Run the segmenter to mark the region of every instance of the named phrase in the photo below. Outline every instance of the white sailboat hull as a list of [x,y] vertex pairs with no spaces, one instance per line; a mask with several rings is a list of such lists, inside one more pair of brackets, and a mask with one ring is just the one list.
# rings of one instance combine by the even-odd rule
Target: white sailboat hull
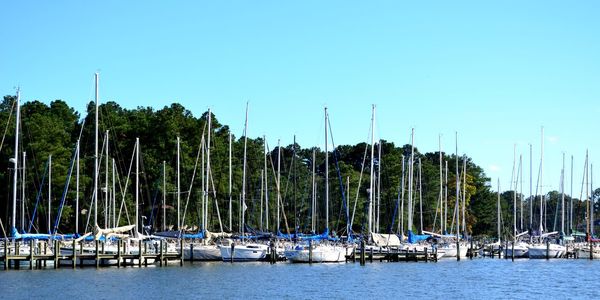
[[256,244],[247,244],[245,245],[236,245],[232,250],[232,246],[220,245],[218,246],[220,250],[221,257],[224,262],[228,262],[232,260],[237,262],[244,261],[256,261],[265,258],[267,253],[268,248],[266,245]]
[[221,251],[217,245],[208,245],[194,244],[193,253],[190,245],[184,246],[184,260],[205,261],[213,261],[222,260]]
[[534,259],[545,259],[546,257],[553,258],[559,258],[565,253],[566,249],[565,247],[560,245],[554,244],[550,244],[549,247],[545,244],[538,244],[532,245],[528,248],[528,254],[529,258]]
[[309,249],[301,248],[303,249],[291,249],[284,252],[287,260],[294,263],[306,263],[310,262],[321,263],[332,263],[345,262],[345,255],[346,251],[344,247],[328,246],[315,246],[311,254]]

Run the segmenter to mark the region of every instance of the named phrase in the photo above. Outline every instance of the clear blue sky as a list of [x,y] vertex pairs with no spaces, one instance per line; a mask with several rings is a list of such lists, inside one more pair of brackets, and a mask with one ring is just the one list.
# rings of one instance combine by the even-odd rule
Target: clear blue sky
[[600,162],[600,145],[598,141],[600,100],[600,1],[419,1],[411,3],[399,1],[202,1],[2,1],[0,24],[0,91],[1,95],[14,94],[14,87],[20,84],[24,101],[39,100],[47,103],[60,98],[81,112],[93,95],[93,72],[101,72],[101,102],[112,100],[127,108],[150,106],[158,109],[177,101],[198,116],[210,106],[220,122],[231,125],[237,135],[242,135],[245,101],[250,101],[249,136],[266,136],[272,146],[280,138],[285,145],[291,143],[294,133],[302,146],[322,145],[323,105],[329,106],[336,145],[367,141],[371,103],[378,107],[376,136],[401,144],[408,143],[411,127],[416,129],[416,146],[422,151],[437,151],[438,134],[443,134],[444,150],[454,149],[454,131],[459,132],[459,152],[469,154],[495,182],[500,176],[503,190],[508,187],[511,175],[514,143],[529,165],[529,142],[534,146],[534,170],[539,166],[540,126],[546,126],[544,190],[558,189],[562,151],[575,156],[575,194],[579,196],[583,158],[588,147],[592,161]]

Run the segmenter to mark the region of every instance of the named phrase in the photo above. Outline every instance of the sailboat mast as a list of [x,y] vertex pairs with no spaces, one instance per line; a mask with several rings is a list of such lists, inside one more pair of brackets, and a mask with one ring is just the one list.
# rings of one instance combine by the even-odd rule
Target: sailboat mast
[[118,227],[117,223],[116,222],[116,163],[114,157],[112,160],[112,198],[111,196],[112,202],[112,221],[113,227]]
[[444,211],[443,204],[443,181],[442,160],[442,152],[441,139],[441,135],[440,133],[438,137],[439,141],[439,177],[440,175],[439,182],[439,186],[440,190],[439,194],[440,216],[440,231],[443,235],[445,228],[444,229],[445,224],[445,220],[443,218]]
[[140,232],[138,224],[139,220],[139,157],[140,149],[139,138],[136,138],[136,170],[135,174],[136,174],[135,178],[136,182],[135,191],[135,234],[136,235]]
[[[517,195],[517,188],[516,184],[517,180],[516,171],[516,144],[514,144],[513,147],[513,162],[512,179],[510,180],[514,179],[515,187],[514,185],[513,194],[513,237],[517,235],[517,223],[516,219]],[[511,182],[511,186],[512,184],[514,182]]]
[[93,197],[94,205],[94,225],[98,225],[98,172],[99,168],[98,155],[98,130],[99,124],[98,126],[99,118],[99,73],[95,73],[95,141],[94,164],[94,188],[93,192],[94,198]]
[[163,161],[163,197],[162,208],[163,218],[162,227],[162,231],[166,231],[166,161]]
[[530,189],[529,194],[529,228],[532,229],[533,225],[533,201],[534,203],[532,188],[533,188],[532,183],[533,170],[532,167],[532,144],[529,144],[530,152],[530,163],[529,182],[530,180],[529,189]]
[[243,170],[242,183],[241,208],[240,206],[241,212],[241,229],[242,239],[244,234],[245,215],[245,211],[246,203],[245,205],[246,193],[246,182],[247,154],[247,137],[248,115],[248,102],[246,108],[245,118],[244,133],[244,141],[243,164]]
[[543,183],[543,171],[544,163],[543,165],[544,144],[544,129],[542,126],[541,133],[541,153],[540,174],[540,226],[539,224],[540,231],[540,235],[543,231],[544,227],[543,225],[544,221],[543,206],[544,202]]
[[565,235],[564,234],[565,230],[564,224],[565,226],[565,219],[564,221],[565,215],[565,193],[564,189],[565,173],[565,154],[563,151],[562,160],[561,183],[561,234]]
[[377,219],[376,231],[380,233],[380,219],[381,197],[381,168],[382,162],[381,158],[382,146],[382,142],[383,141],[379,140],[378,147],[378,160],[377,173],[378,171],[377,180],[377,216],[376,221]]
[[523,231],[523,172],[522,157],[522,153],[519,158],[519,162],[520,190],[520,196],[519,194],[520,199],[519,204],[520,202],[520,230]]
[[457,239],[459,238],[460,224],[460,220],[459,209],[460,211],[459,201],[460,193],[459,195],[460,189],[459,169],[458,148],[458,135],[456,131],[455,134],[455,154],[456,164],[455,162],[456,168],[456,202],[455,206],[456,210],[456,221],[457,219],[456,235]]
[[208,231],[208,213],[209,193],[210,171],[210,156],[211,134],[211,122],[212,120],[211,115],[211,111],[212,110],[208,109],[208,135],[206,147],[206,174],[205,199],[206,199],[204,205],[205,205],[204,212],[204,229]]
[[444,205],[444,215],[443,219],[444,227],[444,234],[448,232],[447,224],[448,212],[448,177],[449,171],[448,162],[446,159],[445,164],[445,178]]
[[232,224],[232,135],[230,131],[229,136],[229,227],[231,231],[233,231]]
[[411,130],[411,154],[409,162],[408,191],[408,206],[407,210],[408,214],[407,219],[408,217],[408,230],[412,232],[413,222],[413,180],[414,158],[414,127]]
[[401,156],[402,161],[402,165],[401,186],[401,197],[400,210],[398,228],[398,233],[402,236],[404,233],[404,201],[405,181],[405,158],[403,154]]
[[374,179],[374,140],[374,128],[375,109],[375,105],[373,105],[372,108],[371,131],[371,149],[370,172],[370,179],[369,194],[368,215],[368,219],[367,230],[370,234],[373,230],[372,226],[373,222],[373,213]]
[[311,214],[311,232],[314,233],[316,232],[316,185],[315,187],[316,179],[316,151],[317,150],[313,149],[312,156],[312,204],[311,209],[312,207]]
[[176,170],[177,168],[177,175],[176,190],[177,198],[177,230],[181,232],[182,223],[181,225],[180,206],[180,137],[178,136],[176,141],[177,145]]
[[571,155],[571,165],[570,192],[570,201],[569,220],[569,234],[572,234],[573,224],[573,155]]
[[75,217],[75,233],[79,233],[79,182],[80,160],[80,141],[78,138],[76,146],[76,186]]
[[48,168],[48,233],[52,235],[51,224],[51,197],[52,173],[52,156],[50,153],[49,157]]
[[594,201],[593,180],[593,164],[590,163],[590,183],[589,187],[590,193],[590,237],[593,238],[594,236]]
[[281,190],[280,192],[281,183],[280,178],[281,180],[281,151],[280,140],[278,140],[277,149],[278,147],[277,166],[277,184],[276,186],[277,190],[277,194],[276,219],[276,223],[277,235],[280,231],[280,222],[281,206],[280,208],[281,202]]
[[270,227],[269,226],[269,201],[268,190],[269,192],[268,183],[268,178],[267,157],[268,153],[267,148],[267,143],[266,136],[263,135],[264,145],[264,157],[263,155],[264,161],[264,178],[265,200],[265,225],[268,231]]
[[498,185],[497,200],[497,226],[498,242],[501,243],[501,227],[500,225],[501,221],[500,198],[500,180],[498,177],[497,187]]
[[462,228],[463,234],[466,234],[466,174],[466,165],[467,163],[466,156],[463,156],[463,175],[462,204]]
[[109,196],[108,182],[109,170],[109,146],[108,148],[109,140],[109,132],[110,131],[106,130],[106,143],[105,154],[106,152],[105,161],[105,203],[104,207],[105,211],[105,220],[104,224],[105,228],[109,228],[108,224],[109,216],[110,212],[108,208],[109,202],[108,200]]
[[21,227],[24,232],[25,228],[25,201],[26,173],[26,152],[23,152],[22,161],[22,181],[21,185],[22,189],[21,196]]
[[325,224],[325,228],[327,232],[329,228],[329,172],[328,145],[328,118],[327,107],[325,107],[325,213],[326,217]]
[[420,229],[419,234],[422,234],[423,232],[423,214],[422,195],[422,169],[421,160],[420,156],[418,162],[419,166],[419,170],[418,168],[419,174],[418,172],[419,188],[419,200],[420,218]]
[[18,172],[19,162],[18,164],[19,159],[18,155],[19,151],[19,134],[20,112],[20,91],[18,88],[17,91],[16,108],[15,137],[14,162],[13,190],[12,218],[11,222],[12,228],[16,228],[16,220],[17,198],[17,192]]

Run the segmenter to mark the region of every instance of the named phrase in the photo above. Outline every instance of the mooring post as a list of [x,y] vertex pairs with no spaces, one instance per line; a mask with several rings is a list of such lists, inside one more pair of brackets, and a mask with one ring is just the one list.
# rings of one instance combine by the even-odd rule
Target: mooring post
[[163,253],[163,245],[164,241],[162,238],[160,241],[160,254],[159,259],[160,257],[160,263],[159,263],[162,268],[163,265],[163,258],[164,260]]
[[8,238],[5,238],[4,245],[4,270],[8,270],[9,261],[8,256],[9,242]]
[[460,261],[460,243],[458,237],[457,240],[456,244],[457,252],[457,261]]
[[74,270],[76,268],[77,254],[77,243],[76,239],[73,239],[72,244],[72,266]]
[[365,242],[363,238],[361,241],[360,259],[360,265],[363,266],[365,265]]
[[312,244],[312,240],[309,240],[309,264],[313,263],[312,262],[312,255],[313,251]]
[[34,262],[34,240],[30,240],[30,257],[29,255],[30,263],[30,270],[33,270]]
[[180,266],[183,266],[184,262],[184,239],[182,238],[179,239],[180,249],[179,256]]
[[98,268],[100,263],[100,261],[99,254],[100,256],[99,249],[99,240],[95,240],[95,260],[96,268]]
[[193,265],[194,257],[194,244],[193,239],[190,244],[190,260]]
[[54,240],[54,269],[57,269],[59,267],[58,264],[58,257],[60,250],[59,246],[59,242],[58,240]]
[[123,242],[120,238],[117,242],[117,267],[120,268],[121,264],[122,246],[122,242]]
[[425,262],[427,263],[429,258],[428,255],[429,255],[428,252],[428,248],[426,247],[424,248],[425,256]]
[[549,240],[546,240],[546,258],[547,260],[551,257],[549,255],[549,251],[550,245]]
[[514,240],[511,246],[511,260],[514,262],[515,255],[514,250],[515,243]]
[[593,260],[593,244],[590,240],[589,247],[590,245],[590,260]]
[[138,267],[140,267],[141,269],[143,257],[142,248],[142,241],[141,238],[138,242]]

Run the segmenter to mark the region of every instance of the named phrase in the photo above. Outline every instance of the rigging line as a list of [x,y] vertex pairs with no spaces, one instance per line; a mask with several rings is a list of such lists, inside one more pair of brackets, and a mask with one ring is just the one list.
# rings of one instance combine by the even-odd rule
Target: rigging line
[[12,114],[14,110],[16,102],[16,98],[11,105],[11,110],[9,115],[7,121],[2,139],[0,143],[0,154],[1,152],[3,147],[4,141],[8,131],[8,127],[9,127],[12,116]]
[[[190,181],[190,186],[187,192],[187,196],[182,217],[181,226],[186,223],[185,222],[187,211],[187,209],[192,192],[194,182],[201,154],[204,153],[205,144],[206,142],[204,137],[206,132],[206,124],[207,126],[206,122],[205,125],[203,129],[200,143],[198,149],[194,167],[191,180]],[[204,197],[204,193],[203,196],[201,197]],[[207,228],[202,228],[205,229]]]
[[[121,191],[121,202],[118,216],[117,220],[117,224],[120,224],[120,220],[123,209],[124,207],[127,217],[129,225],[131,222],[129,215],[127,211],[127,207],[125,204],[126,193],[129,183],[130,176],[132,172],[133,165],[136,152],[137,144],[138,143],[135,143],[133,148],[134,148],[131,156],[129,168],[124,186],[125,187],[121,187],[121,184],[120,177],[118,177],[119,186]],[[89,221],[89,216],[88,219]],[[87,229],[87,224],[86,227]]]
[[36,197],[36,203],[34,207],[34,210],[29,224],[28,231],[26,232],[31,232],[31,230],[33,226],[33,222],[35,219],[37,211],[37,207],[38,207],[41,196],[43,192],[43,185],[44,185],[47,172],[48,168],[48,162],[47,160],[44,170],[45,170],[43,176],[42,180],[42,184],[41,184]]
[[[355,202],[354,203],[352,215],[350,222],[350,228],[354,224],[355,214],[359,196],[360,188],[362,181],[366,159],[368,151],[368,145],[369,144],[365,143],[365,151],[363,157],[363,159],[361,165],[361,172],[360,172],[358,184],[356,190]],[[367,140],[369,140],[371,133],[371,126],[373,125],[369,125],[369,132],[367,138]]]
[[75,163],[75,158],[77,154],[77,147],[74,148],[71,160],[71,161],[65,185],[61,199],[57,215],[55,220],[53,229],[50,233],[56,234],[61,217],[63,208],[66,201],[66,198],[71,179],[73,170]]
[[[330,118],[328,117],[327,119],[331,142],[332,142],[333,152],[332,150],[339,183],[342,196],[343,209],[345,213],[347,204],[346,198],[346,194],[343,183],[343,179],[341,175],[338,162],[338,158],[339,152],[336,147],[335,144],[332,131]],[[348,214],[346,213],[345,214],[346,216],[346,222],[348,222],[350,218]],[[338,221],[338,227],[339,225],[339,219]]]
[[[283,216],[286,229],[288,236],[290,232],[287,220],[281,197],[276,197],[280,199],[278,199],[279,205],[280,205],[281,213]],[[271,163],[272,171],[273,175],[275,178],[274,180],[280,188],[280,183],[277,179],[277,178],[274,166],[272,155],[269,155],[269,156]],[[265,142],[267,146],[267,153],[271,152],[268,145],[267,141],[265,139]],[[276,223],[275,228],[277,228],[277,224]],[[275,233],[278,234],[280,233]]]

